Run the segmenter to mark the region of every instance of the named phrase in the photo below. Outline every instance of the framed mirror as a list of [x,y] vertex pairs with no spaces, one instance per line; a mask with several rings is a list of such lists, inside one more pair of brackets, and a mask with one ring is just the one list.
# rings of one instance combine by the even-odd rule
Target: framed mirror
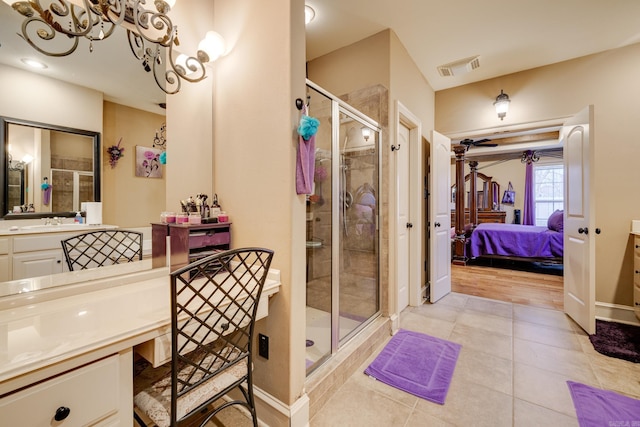
[[0,162],[3,166],[3,172],[0,176],[0,218],[9,219],[26,219],[56,216],[64,217],[73,215],[80,210],[82,202],[100,201],[101,182],[100,167],[100,132],[64,127],[0,116]]

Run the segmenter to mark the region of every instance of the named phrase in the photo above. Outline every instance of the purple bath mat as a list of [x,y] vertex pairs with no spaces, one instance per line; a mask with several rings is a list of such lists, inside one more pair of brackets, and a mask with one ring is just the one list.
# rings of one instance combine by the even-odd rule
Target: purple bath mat
[[372,363],[366,368],[365,373],[374,378],[384,383],[435,403],[444,404],[460,349],[462,345],[419,333],[400,329],[391,339]]
[[570,390],[580,427],[613,426],[633,426],[640,425],[640,401],[611,391],[591,387],[577,382],[567,381]]

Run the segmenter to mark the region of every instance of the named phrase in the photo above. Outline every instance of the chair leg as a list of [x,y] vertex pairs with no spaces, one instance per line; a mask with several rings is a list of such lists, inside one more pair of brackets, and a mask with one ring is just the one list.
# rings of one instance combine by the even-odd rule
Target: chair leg
[[144,422],[136,412],[135,410],[133,411],[134,419],[141,427],[147,427],[146,423],[144,423]]

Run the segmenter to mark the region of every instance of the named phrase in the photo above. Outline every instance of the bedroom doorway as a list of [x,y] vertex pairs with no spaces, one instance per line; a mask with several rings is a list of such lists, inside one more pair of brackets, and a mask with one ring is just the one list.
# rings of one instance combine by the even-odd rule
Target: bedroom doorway
[[[590,105],[579,113],[563,121],[557,143],[562,150],[565,181],[564,208],[564,248],[562,280],[554,279],[557,289],[561,283],[562,295],[562,308],[556,307],[570,316],[589,334],[595,333],[595,240],[600,231],[596,226],[595,207],[591,173],[595,160],[594,154],[595,142],[593,133],[594,107]],[[478,295],[471,287],[465,289],[465,285],[483,280],[477,277],[473,280],[473,272],[469,269],[465,270],[457,269],[455,265],[452,271],[452,289],[456,292]],[[489,290],[480,296],[504,301],[506,297],[495,289],[496,281],[494,277],[489,284]],[[539,282],[542,287],[547,286],[545,276],[530,272],[537,275],[525,279],[530,283]],[[525,299],[514,296],[511,302],[528,304]],[[557,126],[557,120],[555,124],[549,122],[549,126]]]

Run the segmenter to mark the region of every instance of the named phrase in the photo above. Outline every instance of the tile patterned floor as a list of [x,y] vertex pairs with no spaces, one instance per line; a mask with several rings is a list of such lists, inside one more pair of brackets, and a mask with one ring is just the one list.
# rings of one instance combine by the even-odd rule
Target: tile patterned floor
[[371,379],[362,373],[375,355],[358,369],[310,421],[310,427],[387,426],[578,426],[577,419],[566,381],[571,380],[614,391],[640,399],[640,365],[595,353],[586,334],[562,312],[452,293],[439,302],[406,309],[401,316],[401,327],[460,343],[462,348],[445,404],[439,405],[416,397]]

